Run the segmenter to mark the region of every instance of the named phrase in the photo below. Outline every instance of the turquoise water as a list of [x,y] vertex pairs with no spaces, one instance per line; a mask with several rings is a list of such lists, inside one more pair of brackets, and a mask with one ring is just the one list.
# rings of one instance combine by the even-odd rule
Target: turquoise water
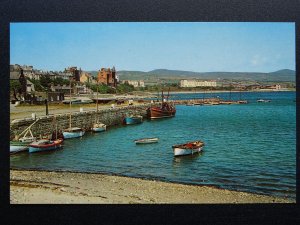
[[[58,151],[32,154],[24,153],[17,154],[10,157],[11,167],[16,168],[33,168],[37,169],[79,171],[113,174],[175,182],[203,185],[210,185],[222,188],[296,199],[296,113],[295,92],[271,92],[269,93],[243,93],[242,98],[248,100],[250,104],[232,105],[198,106],[176,106],[177,112],[174,118],[150,121],[146,121],[138,125],[123,126],[110,128],[106,132],[94,134],[88,133],[81,139],[65,140],[63,149]],[[200,138],[205,142],[204,152],[198,155],[174,158],[171,146]],[[136,145],[132,140],[145,137],[160,137],[159,143],[144,145]],[[177,94],[172,98],[181,99],[203,98],[203,94]],[[271,103],[256,103],[258,98],[271,99]],[[219,97],[224,99],[229,98],[229,93],[216,93]],[[234,99],[239,99],[240,93],[232,93],[230,97]],[[209,97],[207,93],[205,97]]]

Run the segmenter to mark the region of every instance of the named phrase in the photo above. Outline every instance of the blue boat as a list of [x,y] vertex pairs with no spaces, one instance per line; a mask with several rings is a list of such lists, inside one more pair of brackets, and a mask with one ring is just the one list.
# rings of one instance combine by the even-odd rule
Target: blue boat
[[66,129],[63,133],[63,135],[64,139],[68,139],[73,138],[82,137],[85,133],[86,132],[82,129],[77,127],[73,127]]
[[138,124],[142,123],[143,119],[143,117],[139,115],[140,116],[129,116],[124,118],[124,123],[127,125],[136,124]]

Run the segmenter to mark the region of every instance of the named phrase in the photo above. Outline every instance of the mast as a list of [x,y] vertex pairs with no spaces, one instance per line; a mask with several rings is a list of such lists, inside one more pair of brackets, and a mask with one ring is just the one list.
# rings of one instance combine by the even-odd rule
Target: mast
[[97,80],[97,94],[96,107],[97,108],[96,115],[96,121],[97,123],[98,111],[98,91],[99,87],[98,82]]
[[70,82],[70,102],[69,100],[70,111],[69,124],[69,128],[71,128],[71,80]]
[[169,94],[170,88],[169,86],[168,93],[167,100],[167,102],[169,98]]

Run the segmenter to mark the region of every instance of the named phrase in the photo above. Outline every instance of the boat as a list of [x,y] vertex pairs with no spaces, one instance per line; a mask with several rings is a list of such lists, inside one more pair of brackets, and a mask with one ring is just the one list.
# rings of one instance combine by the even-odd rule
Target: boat
[[[72,121],[71,112],[71,108],[72,102],[70,101],[69,103],[70,107],[70,111],[69,124],[69,128],[68,128],[63,131],[63,135],[64,139],[68,139],[73,138],[82,137],[85,133],[85,132],[82,128],[76,127],[72,127]],[[71,82],[70,84],[70,98],[71,100]]]
[[17,137],[15,141],[10,141],[10,154],[19,153],[17,152],[27,151],[28,149],[28,145],[33,142],[36,141],[36,137],[34,137],[33,132],[32,134],[31,128],[33,125],[39,121],[39,119],[37,119],[23,131],[17,136],[22,136],[21,138]]
[[34,142],[30,144],[29,145],[29,153],[37,152],[41,151],[45,151],[58,149],[62,147],[63,140],[64,139],[60,138],[55,140],[43,139],[39,140]]
[[66,129],[65,129],[63,133],[63,135],[64,139],[68,139],[73,138],[82,137],[85,133],[85,132],[82,128],[76,127],[70,127]]
[[143,116],[139,115],[131,115],[133,116],[129,116],[125,117],[123,123],[124,121],[124,124],[128,125],[135,124],[139,124],[143,122]]
[[94,132],[97,132],[106,131],[106,125],[102,123],[98,122],[94,123],[92,128],[90,129]]
[[13,154],[24,151],[27,151],[29,147],[28,148],[29,143],[26,143],[18,141],[10,141],[10,154]]
[[242,104],[248,104],[248,101],[246,100],[240,100],[238,101],[237,102],[237,103]]
[[167,99],[164,98],[163,91],[162,92],[162,102],[161,106],[155,107],[149,107],[147,110],[147,117],[151,119],[156,119],[165,118],[174,117],[176,113],[176,109],[174,105],[169,103],[168,101],[169,95],[169,90],[168,93]]
[[[106,130],[106,125],[100,122],[99,121],[97,117],[98,115],[98,101],[96,101],[96,113],[95,118],[96,116],[95,123],[93,123],[91,130],[94,132],[101,132]],[[98,82],[97,84],[97,100],[98,98]]]
[[257,102],[271,102],[271,100],[263,99],[258,99]]
[[189,142],[184,144],[174,145],[172,146],[174,154],[174,156],[190,155],[193,154],[201,152],[204,145],[204,142],[203,142],[199,140],[197,141]]
[[144,144],[157,143],[159,139],[160,138],[154,138],[156,137],[152,138],[144,138],[135,140],[133,141],[137,144]]

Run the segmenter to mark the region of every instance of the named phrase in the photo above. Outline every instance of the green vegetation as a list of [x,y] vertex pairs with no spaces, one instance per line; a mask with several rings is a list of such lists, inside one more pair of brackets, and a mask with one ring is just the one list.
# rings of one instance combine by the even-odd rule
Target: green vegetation
[[17,92],[21,87],[20,82],[17,80],[10,80],[10,91],[13,91],[14,88]]

